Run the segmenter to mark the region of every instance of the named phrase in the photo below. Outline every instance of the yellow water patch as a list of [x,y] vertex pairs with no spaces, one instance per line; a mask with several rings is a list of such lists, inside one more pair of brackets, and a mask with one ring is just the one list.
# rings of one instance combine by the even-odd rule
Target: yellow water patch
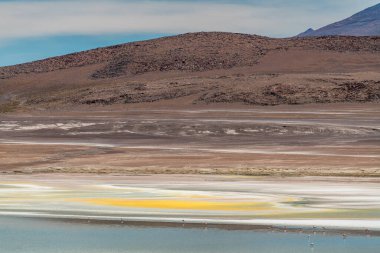
[[92,204],[110,206],[136,208],[159,209],[173,209],[194,210],[235,211],[267,211],[275,209],[270,203],[262,202],[227,202],[205,201],[179,200],[150,199],[87,199],[85,200],[80,200]]

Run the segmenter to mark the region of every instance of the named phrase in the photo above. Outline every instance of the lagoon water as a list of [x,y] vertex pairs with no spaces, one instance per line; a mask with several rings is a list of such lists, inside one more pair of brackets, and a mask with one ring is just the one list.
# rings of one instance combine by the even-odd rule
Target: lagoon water
[[345,238],[339,235],[306,234],[263,231],[248,231],[213,229],[183,228],[168,228],[125,226],[71,223],[40,219],[35,219],[0,217],[0,253],[88,253],[119,253],[124,252],[136,253],[155,252],[159,253],[163,252],[168,253],[180,252],[186,253],[190,252],[221,253],[226,252],[243,253],[247,252],[268,253],[303,253],[307,252],[340,253],[378,253],[380,248],[380,237],[356,236],[349,236]]

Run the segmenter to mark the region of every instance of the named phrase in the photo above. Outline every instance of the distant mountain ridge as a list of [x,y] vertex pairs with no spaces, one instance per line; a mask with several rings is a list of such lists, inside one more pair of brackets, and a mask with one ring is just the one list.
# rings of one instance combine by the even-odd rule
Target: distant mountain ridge
[[380,36],[380,3],[376,5],[359,12],[348,18],[343,20],[326,26],[316,30],[314,30],[311,28],[304,32],[298,35],[298,37],[324,36],[336,35],[353,36]]

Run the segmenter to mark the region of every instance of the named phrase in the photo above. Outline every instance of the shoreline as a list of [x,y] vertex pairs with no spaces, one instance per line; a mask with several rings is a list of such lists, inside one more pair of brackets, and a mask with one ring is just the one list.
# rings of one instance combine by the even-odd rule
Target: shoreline
[[[271,232],[308,233],[338,234],[343,236],[352,235],[373,236],[380,237],[380,220],[320,220],[316,219],[312,220],[305,219],[281,220],[260,219],[248,220],[233,220],[213,219],[175,218],[153,217],[124,217],[102,216],[93,216],[59,215],[44,214],[6,213],[2,212],[0,217],[8,217],[26,219],[42,219],[48,221],[71,223],[94,225],[105,225],[145,227],[162,227],[208,229],[235,230],[266,231]],[[348,226],[343,224],[351,224]]]

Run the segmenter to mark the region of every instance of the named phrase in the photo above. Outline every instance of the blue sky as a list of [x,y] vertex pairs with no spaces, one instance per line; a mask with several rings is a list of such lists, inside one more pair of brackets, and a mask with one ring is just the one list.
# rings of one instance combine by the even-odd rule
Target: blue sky
[[0,66],[10,65],[67,53],[132,41],[141,40],[188,32],[207,31],[221,31],[257,34],[274,37],[286,37],[295,35],[310,27],[317,28],[344,18],[373,5],[377,4],[380,0],[239,0],[149,0],[44,0],[0,0]]

